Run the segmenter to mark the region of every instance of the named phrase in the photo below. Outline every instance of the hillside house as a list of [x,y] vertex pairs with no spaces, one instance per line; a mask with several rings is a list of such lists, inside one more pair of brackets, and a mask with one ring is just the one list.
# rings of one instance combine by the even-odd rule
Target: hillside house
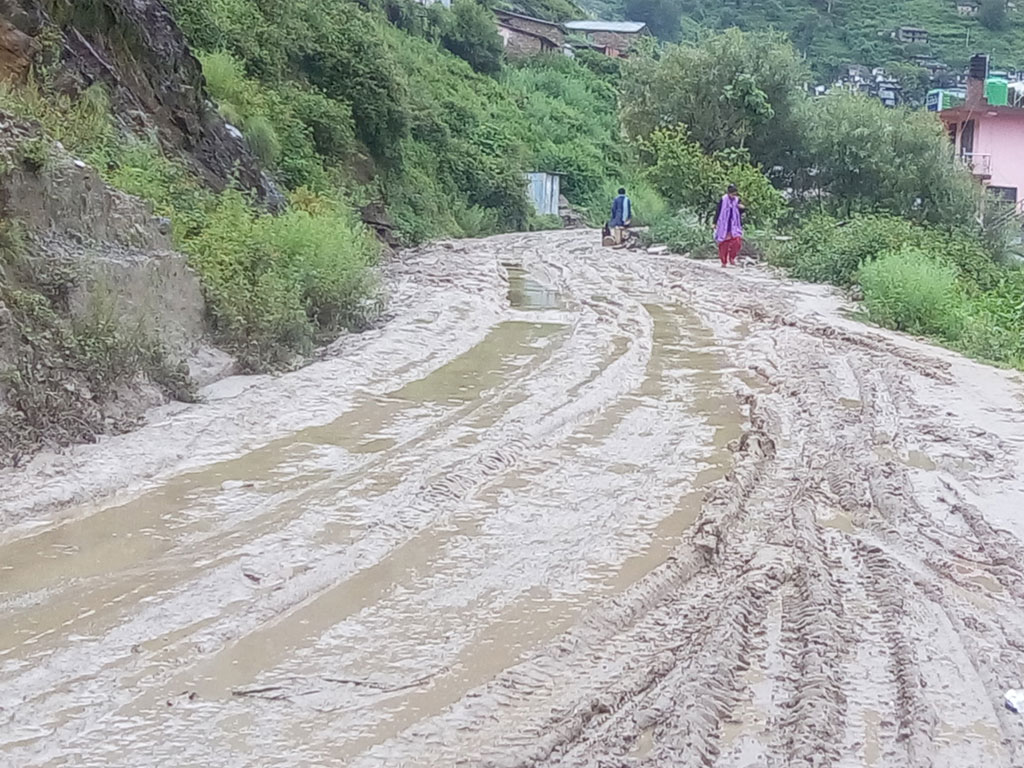
[[502,38],[506,53],[510,58],[525,57],[564,50],[565,36],[561,24],[504,10],[496,10],[495,15],[499,34]]
[[926,44],[928,41],[928,32],[921,28],[906,26],[901,26],[896,30],[895,35],[896,39],[900,42],[910,44]]
[[980,4],[971,0],[958,0],[956,5],[958,14],[961,16],[977,16],[980,11]]
[[565,22],[563,26],[568,32],[582,35],[594,46],[604,51],[607,55],[615,57],[624,57],[629,53],[640,39],[652,35],[644,22],[628,21],[621,21],[581,20]]
[[1014,203],[1020,211],[1024,200],[1024,83],[994,82],[1002,79],[988,77],[987,56],[975,56],[972,60],[963,104],[950,109],[941,109],[938,114],[947,130],[956,154],[979,180],[998,198]]

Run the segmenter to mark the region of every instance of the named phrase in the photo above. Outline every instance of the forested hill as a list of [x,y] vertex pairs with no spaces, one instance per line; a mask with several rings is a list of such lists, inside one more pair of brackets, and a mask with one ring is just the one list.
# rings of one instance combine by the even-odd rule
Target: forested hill
[[[912,64],[927,56],[960,70],[973,52],[992,53],[994,65],[1004,69],[1024,67],[1024,4],[1009,3],[1005,0],[981,0],[974,15],[961,15],[980,0],[583,0],[585,8],[593,14],[646,20],[659,37],[670,40],[693,39],[702,28],[721,29],[735,26],[748,31],[773,27],[788,34],[817,74],[824,76],[848,64],[879,66],[893,63]],[[903,25],[927,30],[929,40],[924,44],[903,44],[892,38],[892,32]]]

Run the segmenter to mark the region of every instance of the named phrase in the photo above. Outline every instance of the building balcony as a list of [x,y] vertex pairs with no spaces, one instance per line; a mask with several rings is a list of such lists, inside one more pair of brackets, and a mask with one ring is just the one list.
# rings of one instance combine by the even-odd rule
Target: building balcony
[[963,153],[959,157],[960,161],[970,170],[973,175],[980,177],[987,178],[991,176],[991,154]]

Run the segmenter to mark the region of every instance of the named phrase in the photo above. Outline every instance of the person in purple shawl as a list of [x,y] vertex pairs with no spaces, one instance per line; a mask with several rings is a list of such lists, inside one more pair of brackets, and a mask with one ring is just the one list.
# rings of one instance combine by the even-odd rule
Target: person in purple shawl
[[726,195],[721,198],[714,220],[715,228],[715,238],[718,245],[720,261],[723,267],[735,264],[743,244],[743,238],[742,215],[745,209],[741,203],[736,185],[730,184]]

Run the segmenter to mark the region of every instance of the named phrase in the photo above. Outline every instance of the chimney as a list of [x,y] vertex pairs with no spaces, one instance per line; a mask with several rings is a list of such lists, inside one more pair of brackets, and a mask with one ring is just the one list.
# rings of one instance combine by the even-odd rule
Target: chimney
[[989,71],[989,57],[984,54],[976,54],[970,59],[966,91],[965,106],[969,109],[979,109],[985,105],[985,84]]

